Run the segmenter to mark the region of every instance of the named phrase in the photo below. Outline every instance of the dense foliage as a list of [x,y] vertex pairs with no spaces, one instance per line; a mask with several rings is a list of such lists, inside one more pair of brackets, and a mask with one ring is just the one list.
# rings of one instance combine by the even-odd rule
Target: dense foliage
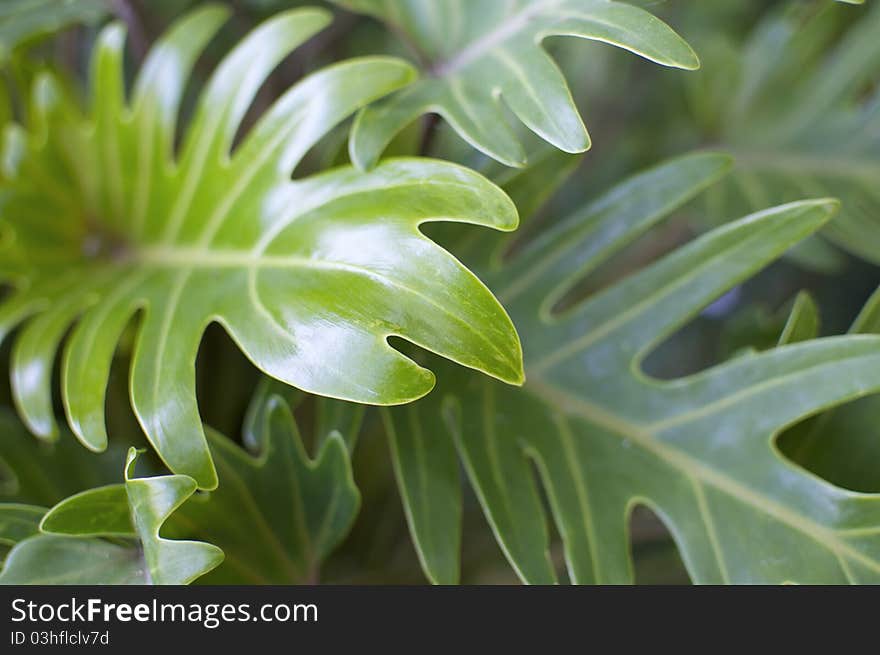
[[880,7],[844,0],[750,0],[733,3],[615,0],[378,0],[185,2],[7,0],[0,9],[0,357],[10,381],[0,392],[0,583],[207,584],[526,582],[880,583],[880,345],[880,38]]

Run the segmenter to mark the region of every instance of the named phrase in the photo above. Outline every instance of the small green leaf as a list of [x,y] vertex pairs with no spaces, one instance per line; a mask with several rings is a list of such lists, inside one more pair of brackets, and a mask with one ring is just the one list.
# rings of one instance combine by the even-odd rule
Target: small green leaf
[[[162,525],[197,488],[194,479],[181,475],[140,478],[133,477],[138,451],[132,447],[129,452],[125,469],[125,483],[87,491],[62,501],[46,513],[40,525],[41,534],[18,543],[10,552],[0,578],[2,584],[187,584],[219,565],[223,559],[223,552],[211,544],[192,541],[172,541],[158,535]],[[110,542],[96,537],[129,537],[129,544]]]
[[5,0],[0,6],[0,64],[16,48],[37,38],[51,34],[73,24],[82,23],[88,24],[97,22],[109,13],[109,0]]
[[700,67],[696,54],[670,27],[644,10],[622,2],[603,0],[517,0],[513,2],[461,2],[457,0],[333,0],[341,6],[382,19],[416,48],[426,69],[424,79],[388,98],[361,111],[352,132],[350,146],[352,160],[364,169],[372,167],[395,135],[423,113],[437,113],[447,120],[463,139],[494,159],[511,166],[525,166],[526,158],[524,149],[505,119],[501,101],[532,131],[564,152],[582,152],[589,148],[590,140],[561,71],[541,45],[546,37],[571,36],[610,44],[630,51],[658,64],[692,70]]
[[132,523],[126,485],[118,484],[88,490],[64,500],[51,509],[44,519],[41,527],[44,532],[80,536],[136,536]]

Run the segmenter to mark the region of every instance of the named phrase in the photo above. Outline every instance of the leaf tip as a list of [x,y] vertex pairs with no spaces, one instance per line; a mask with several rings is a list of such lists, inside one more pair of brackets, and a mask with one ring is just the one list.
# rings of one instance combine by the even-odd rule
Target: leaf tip
[[803,201],[803,206],[821,212],[822,216],[822,223],[826,222],[832,218],[839,212],[842,205],[841,201],[835,198],[819,198],[821,199]]

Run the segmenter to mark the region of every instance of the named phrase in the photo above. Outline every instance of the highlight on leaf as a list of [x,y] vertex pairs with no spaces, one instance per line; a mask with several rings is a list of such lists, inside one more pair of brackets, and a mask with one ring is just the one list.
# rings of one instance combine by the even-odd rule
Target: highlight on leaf
[[407,63],[386,56],[351,59],[312,73],[280,96],[232,150],[242,119],[266,77],[283,58],[330,23],[329,13],[315,8],[283,12],[261,24],[225,57],[200,93],[192,119],[175,149],[178,115],[188,78],[197,58],[228,16],[224,8],[208,5],[182,18],[153,46],[129,94],[123,81],[124,29],[115,23],[102,30],[92,57],[90,103],[85,111],[52,74],[42,74],[34,85],[26,126],[6,126],[0,201],[0,281],[13,289],[0,302],[0,339],[18,328],[11,359],[13,395],[20,414],[31,431],[45,440],[57,437],[51,389],[53,363],[63,342],[61,389],[67,420],[80,441],[95,452],[106,448],[105,389],[115,348],[128,324],[136,320],[130,384],[131,405],[153,447],[172,471],[194,477],[202,489],[218,484],[196,401],[194,362],[203,332],[210,323],[220,323],[260,371],[305,391],[362,403],[388,405],[408,402],[431,391],[435,376],[388,344],[393,335],[514,385],[522,382],[521,346],[508,315],[484,285],[455,258],[420,233],[421,224],[446,220],[512,231],[518,223],[517,211],[503,191],[476,173],[446,162],[412,158],[391,160],[364,175],[348,165],[302,179],[290,179],[299,161],[324,135],[359,108],[411,82],[414,73]]
[[[496,256],[507,244],[471,243],[472,266],[483,274],[526,334],[526,386],[516,391],[462,373],[423,402],[390,410],[392,451],[400,467],[421,461],[430,442],[431,459],[407,477],[423,476],[422,489],[437,489],[457,478],[456,450],[501,548],[521,580],[532,583],[555,583],[558,575],[548,556],[550,540],[540,482],[549,500],[549,511],[562,540],[568,579],[574,583],[631,583],[633,578],[628,539],[628,516],[635,505],[648,505],[667,526],[695,583],[876,583],[880,577],[880,495],[854,493],[813,476],[781,455],[774,441],[781,431],[806,417],[880,390],[880,337],[851,336],[814,339],[745,354],[701,372],[671,381],[652,380],[640,368],[645,355],[713,300],[769,264],[797,242],[822,228],[837,210],[837,202],[825,199],[802,201],[762,211],[712,231],[606,289],[559,312],[556,302],[576,283],[649,228],[720,178],[730,161],[714,154],[696,154],[669,162],[632,178],[525,244],[506,260]],[[453,582],[458,574],[427,525],[457,521],[458,503],[432,492],[430,503],[413,501],[413,485],[403,478],[401,488],[415,542],[430,579]],[[793,333],[812,331],[809,305],[800,301],[787,341],[799,341]]]

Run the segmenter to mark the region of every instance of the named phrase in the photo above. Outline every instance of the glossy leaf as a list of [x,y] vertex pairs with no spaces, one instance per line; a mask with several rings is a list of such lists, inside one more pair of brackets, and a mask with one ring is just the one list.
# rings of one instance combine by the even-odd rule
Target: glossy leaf
[[347,534],[358,513],[361,498],[353,480],[346,442],[353,443],[359,428],[357,405],[321,399],[325,420],[331,411],[340,422],[320,423],[350,426],[345,435],[337,429],[317,428],[317,456],[310,459],[287,403],[265,385],[254,399],[246,422],[243,448],[224,436],[210,430],[208,436],[220,483],[217,490],[194,498],[173,515],[171,524],[180,534],[218,544],[227,556],[224,563],[202,581],[211,584],[300,584],[317,582],[322,562]]
[[404,127],[424,113],[439,113],[469,144],[506,165],[523,166],[526,162],[525,151],[506,120],[501,100],[521,122],[547,142],[566,152],[583,152],[591,143],[561,70],[542,47],[542,41],[551,36],[571,36],[611,44],[663,65],[687,69],[699,68],[699,60],[689,46],[664,23],[643,9],[621,2],[605,0],[517,0],[513,2],[442,0],[403,0],[391,3],[380,0],[333,0],[344,7],[382,19],[416,48],[425,69],[423,79],[402,91],[361,111],[353,129],[350,144],[352,160],[366,169],[374,165],[393,137]]
[[127,324],[137,319],[131,375],[131,404],[153,446],[172,471],[194,477],[203,489],[218,483],[196,404],[194,361],[205,327],[219,322],[253,363],[270,376],[309,392],[360,402],[386,405],[408,402],[429,392],[435,377],[389,345],[392,334],[510,383],[522,382],[521,351],[513,325],[491,293],[453,257],[420,233],[421,223],[453,220],[512,231],[517,223],[516,210],[502,191],[475,173],[445,162],[414,159],[390,160],[366,175],[346,166],[300,180],[289,178],[304,154],[324,135],[356,109],[412,80],[412,68],[398,60],[377,56],[347,61],[314,73],[283,94],[231,151],[242,118],[264,79],[286,55],[329,23],[323,10],[303,9],[282,13],[257,28],[223,60],[203,90],[178,152],[174,148],[177,114],[188,75],[202,49],[223,23],[227,11],[210,6],[183,17],[151,51],[127,101],[122,72],[124,30],[115,24],[101,32],[92,63],[91,108],[84,114],[48,74],[35,84],[29,127],[7,129],[3,189],[0,279],[17,290],[0,304],[0,337],[20,326],[12,357],[13,393],[21,416],[33,433],[51,440],[57,433],[51,402],[51,372],[56,353],[72,324],[63,353],[62,392],[69,425],[90,450],[105,449],[104,396],[112,354]]
[[[445,418],[469,476],[504,553],[524,582],[551,583],[558,579],[548,555],[550,539],[539,483],[546,489],[551,514],[564,545],[568,578],[575,583],[626,583],[632,581],[627,521],[634,506],[646,505],[662,519],[674,537],[692,579],[699,583],[835,583],[880,581],[880,495],[855,494],[817,478],[782,457],[773,440],[780,431],[806,417],[880,389],[880,337],[854,336],[813,340],[746,355],[683,378],[667,381],[651,379],[639,368],[646,355],[714,299],[753,274],[828,222],[838,205],[830,200],[802,201],[761,212],[715,230],[594,296],[558,307],[558,303],[583,277],[718,177],[727,164],[724,158],[709,154],[689,156],[636,176],[537,238],[484,275],[510,309],[521,330],[529,335],[526,354],[527,385],[519,391],[461,374],[447,395]],[[432,400],[396,411],[417,412],[422,426],[440,423]],[[492,244],[482,244],[483,266],[492,267]]]
[[[455,584],[459,582],[460,554],[462,535],[462,500],[460,466],[453,442],[447,437],[453,409],[448,396],[454,393],[458,375],[439,382],[437,389],[417,406],[409,406],[398,411],[383,410],[382,417],[389,444],[392,463],[407,521],[422,567],[430,581],[437,584]],[[541,206],[569,177],[581,158],[548,148],[534,157],[528,169],[506,169],[500,179],[524,217],[531,217]],[[485,240],[477,236],[464,240],[459,238],[453,250],[460,256],[477,257],[485,247]],[[421,420],[424,415],[431,415],[436,420]],[[448,235],[448,241],[454,241],[454,235]]]
[[[46,513],[40,525],[41,534],[20,542],[10,553],[0,578],[2,584],[187,584],[219,565],[223,558],[222,550],[204,542],[169,540],[158,535],[162,525],[196,489],[196,482],[187,476],[177,475],[143,478],[132,477],[138,452],[131,448],[126,464],[124,484],[91,489],[64,500]],[[96,537],[127,537],[132,541],[128,544],[108,541]]]
[[[263,383],[253,399],[244,430],[244,447],[206,427],[209,444],[219,472],[220,486],[215,492],[193,495],[171,515],[162,530],[168,537],[204,540],[221,547],[226,555],[222,564],[199,580],[202,584],[297,584],[316,581],[322,561],[343,540],[356,516],[361,499],[353,482],[349,454],[356,442],[364,415],[365,406],[317,397],[310,399],[314,422],[315,459],[310,459],[288,408],[306,400],[305,395],[277,383]],[[119,461],[115,450],[99,455],[83,450],[70,438],[46,445],[29,437],[13,417],[0,414],[2,482],[10,498],[57,504],[44,527],[49,532],[91,537],[134,537],[125,486],[111,483],[118,473],[108,478],[107,469]],[[63,550],[60,544],[47,539],[35,552]],[[6,508],[31,507],[20,503],[0,503],[0,524]],[[116,550],[97,543],[91,550],[119,554]],[[40,509],[33,527],[37,527],[46,509]],[[0,547],[4,536],[0,526]]]
[[0,6],[0,63],[17,47],[39,37],[50,34],[70,25],[80,23],[95,23],[105,16],[109,9],[110,0],[5,0]]
[[[841,247],[869,261],[880,262],[880,199],[876,192],[880,179],[880,94],[865,95],[875,81],[880,63],[880,6],[857,11],[861,16],[840,38],[834,26],[854,9],[832,7],[804,23],[797,14],[771,15],[756,28],[745,49],[732,57],[740,83],[723,101],[724,106],[708,110],[720,119],[720,146],[735,155],[738,164],[728,184],[718,186],[709,197],[710,207],[723,212],[758,209],[771,204],[796,200],[806,196],[834,196],[842,200],[841,214],[822,234]],[[827,254],[800,251],[808,263],[817,261],[813,267],[826,268]]]

